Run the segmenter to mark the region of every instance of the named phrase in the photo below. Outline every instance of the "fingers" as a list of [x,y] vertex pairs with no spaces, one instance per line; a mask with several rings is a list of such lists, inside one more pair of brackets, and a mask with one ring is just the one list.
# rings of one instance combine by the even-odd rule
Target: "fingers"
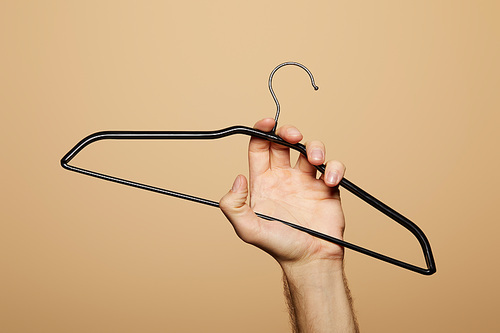
[[[255,137],[250,138],[248,155],[249,153],[249,169],[251,178],[253,174],[260,174],[264,172],[270,168],[270,141]],[[262,131],[267,132],[272,130],[274,125],[274,119],[270,118],[266,118],[257,122],[254,126],[254,128]]]
[[322,178],[327,186],[332,187],[337,186],[341,180],[344,176],[346,168],[344,164],[338,161],[328,161],[326,165],[325,173],[322,177]]
[[260,221],[253,211],[246,202],[248,194],[248,184],[246,178],[242,175],[238,175],[235,180],[231,190],[219,201],[219,207],[230,222],[238,235],[242,240],[248,243],[254,243],[258,239],[260,231]]
[[[271,143],[270,148],[270,159],[271,167],[280,168],[290,168],[290,150],[288,147],[275,143]],[[297,143],[301,141],[303,137],[299,130],[292,126],[286,125],[279,128],[276,132],[277,135],[286,141],[293,144]]]
[[[290,167],[290,152],[288,147],[262,139],[256,137],[252,137],[249,146],[249,155],[250,177],[263,173],[272,167],[281,168],[286,168]],[[302,172],[310,175],[315,178],[318,170],[314,167],[325,163],[326,150],[323,143],[319,141],[311,141],[306,143],[307,157],[301,154],[298,159],[294,168],[298,169]],[[322,177],[326,185],[332,187],[337,186],[340,181],[343,177],[345,172],[345,167],[340,161],[329,161],[326,166],[325,173]],[[286,141],[293,144],[300,142],[303,137],[299,130],[295,126],[286,125],[279,128],[275,133]],[[266,118],[257,122],[253,128],[267,132],[271,131],[274,125],[274,119],[270,118]]]
[[315,167],[316,165],[320,165],[324,163],[326,154],[326,150],[324,144],[319,141],[312,141],[307,143],[306,142],[307,157],[301,154],[298,159],[295,168],[303,172],[315,177],[317,170]]
[[[289,148],[280,144],[272,143],[268,140],[252,137],[249,146],[249,156],[250,176],[263,173],[272,167],[285,168],[290,166],[290,157]],[[286,141],[293,144],[301,141],[303,137],[299,130],[292,126],[281,126],[276,132],[276,134]],[[254,126],[253,128],[267,132],[271,131],[274,125],[274,119],[270,118],[259,120]]]

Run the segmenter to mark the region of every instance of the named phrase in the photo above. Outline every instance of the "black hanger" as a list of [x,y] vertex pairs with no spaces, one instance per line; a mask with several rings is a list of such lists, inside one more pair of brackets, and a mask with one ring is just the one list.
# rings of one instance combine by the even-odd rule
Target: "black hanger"
[[[242,134],[257,137],[286,146],[307,156],[305,145],[299,143],[291,144],[278,137],[275,132],[280,111],[280,106],[272,88],[272,79],[275,72],[280,68],[287,65],[294,65],[303,68],[308,74],[315,90],[320,89],[315,85],[312,73],[303,65],[295,62],[285,62],[276,67],[271,73],[269,79],[269,88],[277,107],[275,119],[275,125],[272,131],[265,132],[244,126],[234,126],[219,130],[211,131],[103,131],[94,133],[84,138],[77,144],[62,158],[61,163],[63,168],[98,178],[134,187],[159,193],[219,208],[218,202],[144,184],[123,179],[70,165],[69,162],[84,148],[95,141],[112,139],[116,140],[124,139],[171,140],[175,139],[186,140],[210,140],[238,134]],[[430,275],[436,272],[436,268],[430,245],[425,235],[419,227],[411,221],[343,177],[339,184],[352,193],[389,217],[411,232],[418,240],[425,257],[427,268],[419,267],[387,256],[356,245],[304,227],[255,212],[258,217],[271,221],[276,221],[319,238],[398,266],[425,275]],[[325,165],[323,164],[315,167],[320,173],[325,173]]]

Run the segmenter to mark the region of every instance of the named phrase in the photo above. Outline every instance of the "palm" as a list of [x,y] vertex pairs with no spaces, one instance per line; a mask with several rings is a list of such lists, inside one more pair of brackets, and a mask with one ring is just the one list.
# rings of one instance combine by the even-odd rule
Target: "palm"
[[[340,203],[338,189],[327,187],[324,182],[293,168],[275,168],[269,169],[264,173],[252,178],[250,184],[250,206],[254,211],[300,225],[339,238],[343,237],[344,219]],[[258,245],[279,259],[294,260],[310,257],[334,257],[341,256],[343,252],[341,248],[275,221],[263,221]]]

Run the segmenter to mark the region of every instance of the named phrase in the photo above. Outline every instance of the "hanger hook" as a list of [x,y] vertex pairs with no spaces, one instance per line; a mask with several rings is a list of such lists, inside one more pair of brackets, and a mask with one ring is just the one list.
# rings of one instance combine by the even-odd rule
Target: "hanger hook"
[[280,113],[280,105],[278,100],[273,90],[272,85],[272,80],[275,73],[279,68],[289,65],[294,65],[300,67],[306,71],[309,76],[311,80],[311,83],[314,89],[318,91],[319,87],[315,85],[314,77],[313,76],[311,72],[303,65],[299,63],[295,62],[286,62],[279,65],[275,68],[273,70],[270,75],[269,80],[269,89],[274,100],[276,104],[277,109],[275,117],[275,124],[271,132],[272,132],[274,135],[277,127],[278,118]]

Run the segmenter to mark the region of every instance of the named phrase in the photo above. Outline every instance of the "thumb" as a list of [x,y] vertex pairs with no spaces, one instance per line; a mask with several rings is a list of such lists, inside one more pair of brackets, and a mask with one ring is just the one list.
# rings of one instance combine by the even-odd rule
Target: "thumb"
[[253,243],[260,230],[260,221],[253,211],[246,202],[248,194],[248,188],[247,179],[242,175],[238,175],[234,182],[231,190],[220,200],[219,205],[221,210],[231,223],[239,237],[244,241],[248,243]]

